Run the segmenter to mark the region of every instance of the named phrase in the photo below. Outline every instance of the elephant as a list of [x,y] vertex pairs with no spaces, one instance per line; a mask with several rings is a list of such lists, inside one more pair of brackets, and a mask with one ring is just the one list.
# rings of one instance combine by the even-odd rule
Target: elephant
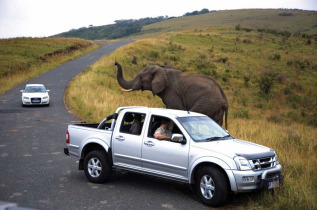
[[190,111],[205,114],[211,118],[221,126],[223,123],[223,117],[225,114],[225,126],[227,130],[228,101],[221,87],[215,80],[208,76],[202,75],[196,75],[188,73],[185,73],[170,66],[148,65],[141,70],[134,79],[128,81],[123,78],[122,67],[116,60],[115,64],[117,67],[117,79],[120,86],[126,91],[147,90],[160,97],[166,106],[166,108]]

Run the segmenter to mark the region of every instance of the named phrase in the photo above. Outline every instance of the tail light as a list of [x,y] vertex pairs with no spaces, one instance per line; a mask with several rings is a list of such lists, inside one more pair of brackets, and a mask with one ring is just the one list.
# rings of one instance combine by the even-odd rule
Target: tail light
[[69,144],[70,142],[70,138],[68,130],[67,129],[66,136],[66,143]]

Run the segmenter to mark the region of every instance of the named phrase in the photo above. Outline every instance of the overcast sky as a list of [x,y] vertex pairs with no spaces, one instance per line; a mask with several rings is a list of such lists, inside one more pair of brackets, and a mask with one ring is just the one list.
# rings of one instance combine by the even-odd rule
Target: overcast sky
[[43,37],[52,35],[82,27],[105,25],[114,23],[115,20],[128,19],[138,19],[147,17],[168,16],[181,16],[186,13],[205,8],[212,10],[259,8],[293,8],[308,10],[317,10],[317,0],[154,0],[156,1],[148,0],[0,0],[0,38],[27,37]]

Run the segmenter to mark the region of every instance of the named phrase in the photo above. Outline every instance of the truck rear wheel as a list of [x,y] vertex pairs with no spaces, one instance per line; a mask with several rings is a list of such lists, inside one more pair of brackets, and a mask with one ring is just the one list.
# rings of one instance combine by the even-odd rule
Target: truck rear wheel
[[84,171],[86,176],[88,180],[94,183],[102,183],[106,181],[110,177],[111,173],[111,167],[109,163],[108,159],[104,151],[96,150],[88,153],[84,159]]
[[228,183],[225,176],[222,172],[222,171],[215,167],[202,167],[198,172],[196,178],[196,187],[197,193],[201,200],[201,201],[207,205],[215,207],[215,206],[219,206],[224,204],[227,198],[228,194]]

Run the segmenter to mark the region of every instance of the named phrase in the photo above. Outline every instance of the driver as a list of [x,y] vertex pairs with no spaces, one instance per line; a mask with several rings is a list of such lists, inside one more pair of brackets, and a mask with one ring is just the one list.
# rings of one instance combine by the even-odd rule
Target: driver
[[170,140],[172,136],[172,134],[173,122],[169,120],[162,120],[161,122],[161,126],[155,130],[154,137],[159,140]]

